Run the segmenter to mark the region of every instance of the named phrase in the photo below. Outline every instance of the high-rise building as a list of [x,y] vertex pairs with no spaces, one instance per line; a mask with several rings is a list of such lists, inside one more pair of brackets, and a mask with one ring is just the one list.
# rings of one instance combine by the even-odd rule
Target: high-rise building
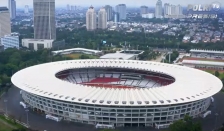
[[118,12],[115,12],[114,15],[114,23],[116,23],[120,22],[120,16]]
[[168,15],[169,3],[165,3],[164,6],[164,16]]
[[98,13],[98,28],[101,29],[106,29],[107,27],[107,13],[105,9],[106,8],[101,8]]
[[25,5],[24,12],[25,14],[29,14],[29,6],[27,5]]
[[10,14],[10,18],[13,19],[17,18],[16,17],[16,1],[14,0],[8,0],[8,6]]
[[[170,18],[185,18],[185,15],[183,15],[183,10],[181,6],[179,5],[175,5],[167,4],[166,7],[164,4],[164,12],[165,16],[163,17]],[[166,10],[165,6],[166,8],[167,5],[167,12]],[[166,11],[166,15],[165,13]]]
[[0,38],[5,36],[6,35],[12,34],[11,33],[11,26],[10,15],[9,11],[7,7],[0,7]]
[[176,14],[179,15],[183,15],[183,10],[181,5],[177,5],[176,8]]
[[142,15],[143,14],[147,14],[148,12],[148,7],[146,6],[141,6],[140,9],[140,14]]
[[124,4],[120,4],[116,6],[116,8],[115,12],[118,12],[120,17],[120,20],[126,20],[126,5]]
[[109,21],[113,19],[113,11],[112,6],[108,5],[107,6],[106,4],[105,9],[107,13],[107,21]]
[[179,5],[175,6],[177,5],[169,5],[168,7],[168,11],[167,15],[182,15],[182,7]]
[[37,39],[56,39],[56,33],[55,16],[55,0],[33,0],[34,18],[34,38]]
[[90,6],[86,13],[86,27],[87,31],[91,31],[95,30],[97,26],[96,25],[96,14],[95,10],[93,6]]
[[158,18],[162,18],[162,14],[163,10],[162,5],[162,1],[160,0],[158,0],[156,4],[155,13],[155,17]]
[[75,10],[75,6],[71,6],[71,11],[74,12]]
[[15,36],[10,34],[9,35],[5,35],[5,36],[1,38],[1,44],[4,45],[4,49],[11,48],[15,48],[19,49],[19,36]]
[[67,11],[70,11],[71,9],[69,3],[67,6]]

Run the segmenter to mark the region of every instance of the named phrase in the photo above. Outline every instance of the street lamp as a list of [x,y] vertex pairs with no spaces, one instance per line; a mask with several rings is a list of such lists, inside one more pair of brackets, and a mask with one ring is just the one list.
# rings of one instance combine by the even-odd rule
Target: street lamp
[[7,104],[8,100],[6,99],[4,100],[5,106],[5,112],[7,116]]
[[26,111],[27,121],[27,126],[29,126],[29,122],[28,115],[29,109],[24,110]]
[[215,113],[215,123],[214,130],[216,130],[217,119],[219,114],[217,113]]

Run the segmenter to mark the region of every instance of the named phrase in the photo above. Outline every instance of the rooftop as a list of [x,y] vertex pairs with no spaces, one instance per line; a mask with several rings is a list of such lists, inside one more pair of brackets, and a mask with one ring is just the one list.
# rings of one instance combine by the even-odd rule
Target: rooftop
[[136,56],[136,54],[132,54],[118,53],[108,53],[110,54],[106,54],[100,57],[100,59],[119,59],[128,60],[132,58],[134,56]]
[[182,63],[185,64],[190,64],[203,65],[207,65],[220,66],[224,66],[224,62],[208,61],[204,61],[196,60],[183,60]]
[[24,39],[22,40],[33,41],[38,41],[42,42],[47,41],[55,41],[52,39]]
[[[78,60],[66,61],[54,62],[33,66],[19,71],[12,76],[11,80],[14,85],[23,90],[30,93],[49,98],[64,101],[87,104],[102,105],[133,106],[145,106],[168,105],[184,103],[195,101],[208,98],[212,96],[218,92],[222,89],[222,82],[218,78],[213,75],[206,72],[187,67],[161,63],[153,62],[140,61],[128,60],[105,60],[100,59],[96,60]],[[169,85],[164,86],[155,88],[126,88],[122,89],[112,88],[104,88],[96,87],[85,85],[75,84],[64,81],[55,77],[55,74],[61,71],[72,69],[89,68],[97,68],[95,67],[103,68],[107,67],[112,68],[118,68],[129,69],[153,72],[157,73],[161,73],[169,75],[175,78],[175,82]],[[131,104],[130,102],[134,102]]]
[[102,51],[95,50],[82,48],[73,48],[69,49],[61,50],[56,51],[52,51],[52,53],[57,54],[66,52],[75,51],[85,51],[95,53],[102,53]]
[[8,8],[6,7],[0,7],[0,11],[8,11]]
[[213,53],[220,54],[224,54],[224,51],[212,50],[205,50],[195,49],[191,49],[190,52],[193,53],[191,52],[200,53]]

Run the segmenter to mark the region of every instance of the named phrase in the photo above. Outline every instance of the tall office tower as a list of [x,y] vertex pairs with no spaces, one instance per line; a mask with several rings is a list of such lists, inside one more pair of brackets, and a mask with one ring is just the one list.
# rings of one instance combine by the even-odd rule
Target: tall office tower
[[118,12],[115,12],[114,15],[114,23],[116,23],[120,22],[120,17]]
[[115,12],[118,12],[120,17],[120,20],[126,20],[126,5],[124,4],[120,4],[116,6],[116,8]]
[[75,11],[75,6],[71,6],[71,11],[75,12],[73,11]]
[[106,8],[101,8],[98,13],[98,28],[101,29],[106,29],[107,27],[107,13],[105,9]]
[[155,17],[158,18],[162,18],[162,12],[163,10],[162,5],[162,1],[160,0],[158,0],[156,4],[155,13]]
[[34,38],[37,39],[56,39],[56,33],[55,16],[55,0],[33,0],[34,19]]
[[113,19],[113,11],[112,6],[108,5],[107,6],[106,4],[105,9],[107,13],[107,21],[109,21]]
[[29,14],[29,6],[27,5],[25,5],[24,12],[25,14]]
[[8,0],[8,6],[10,14],[10,18],[13,19],[17,18],[16,17],[16,1],[14,0]]
[[87,31],[92,31],[96,29],[96,13],[93,6],[90,6],[86,13],[86,27]]
[[170,5],[169,8],[168,15],[176,15],[176,6],[174,5]]
[[148,12],[148,7],[146,6],[141,6],[140,9],[140,14],[142,15],[143,14],[147,14]]
[[176,8],[176,12],[175,10],[176,14],[177,15],[183,15],[183,10],[181,5],[177,5]]
[[167,3],[165,3],[164,6],[164,16],[168,15],[169,4]]
[[0,38],[5,36],[6,35],[10,35],[11,33],[11,26],[10,15],[9,11],[7,7],[0,7]]
[[71,11],[69,10],[71,9],[69,3],[67,6],[67,11]]

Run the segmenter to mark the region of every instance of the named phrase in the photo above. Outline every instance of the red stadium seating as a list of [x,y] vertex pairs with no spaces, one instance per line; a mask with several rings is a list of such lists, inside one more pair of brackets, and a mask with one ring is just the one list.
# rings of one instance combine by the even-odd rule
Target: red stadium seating
[[116,82],[120,81],[120,79],[118,78],[107,78],[103,77],[105,78],[97,78],[93,80],[92,80],[89,82],[87,83],[103,83]]

